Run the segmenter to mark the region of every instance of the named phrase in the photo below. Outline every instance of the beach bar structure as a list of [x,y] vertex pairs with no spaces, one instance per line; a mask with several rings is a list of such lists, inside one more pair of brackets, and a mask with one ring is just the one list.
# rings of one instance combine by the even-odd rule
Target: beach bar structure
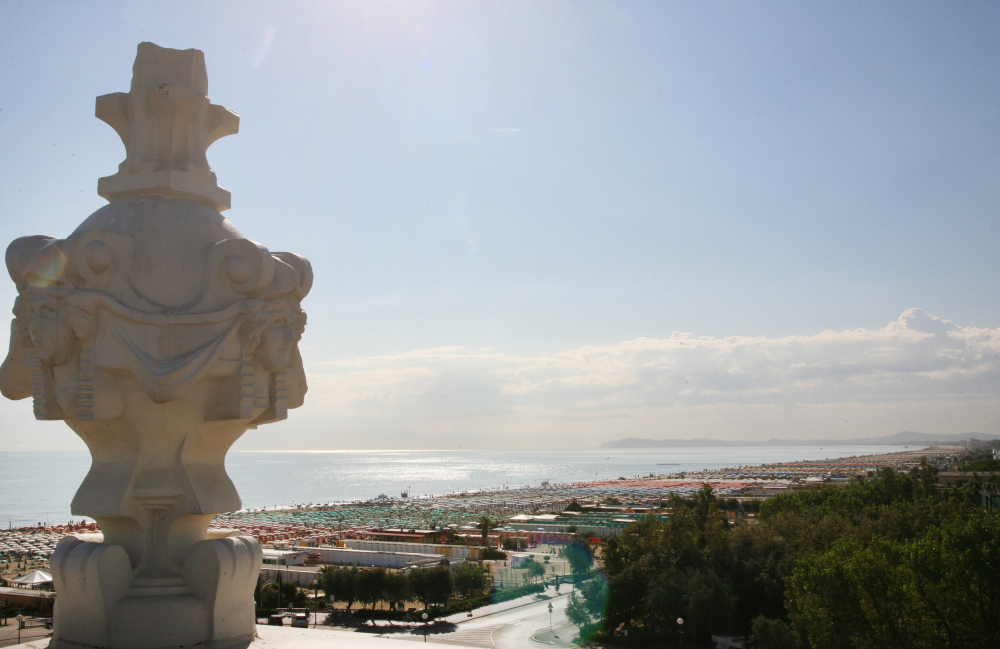
[[33,610],[42,615],[52,615],[55,593],[49,590],[0,587],[0,600],[3,604],[8,614],[12,615],[17,611]]
[[[445,565],[454,570],[464,564],[466,559],[458,557],[450,558],[439,554],[431,553],[372,550],[342,547],[321,547],[311,549],[309,555],[316,558],[317,562],[321,564],[348,567],[354,566],[362,568],[378,567],[396,569],[415,569]],[[295,565],[289,566],[266,564],[261,567],[261,574],[265,581],[269,580],[291,582],[301,586],[307,586],[316,579],[319,567]],[[425,546],[439,548],[443,546]]]
[[379,541],[362,539],[345,539],[338,543],[339,547],[359,550],[389,552],[412,553],[438,556],[453,559],[479,560],[483,558],[484,548],[476,546],[423,543]]
[[446,537],[446,533],[440,530],[416,529],[374,529],[362,532],[362,537],[375,541],[399,542],[408,543],[418,543],[425,544],[442,542]]

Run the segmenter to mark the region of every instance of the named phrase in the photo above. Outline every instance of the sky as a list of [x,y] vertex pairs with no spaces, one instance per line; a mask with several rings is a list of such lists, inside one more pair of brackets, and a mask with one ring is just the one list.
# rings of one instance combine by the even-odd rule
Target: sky
[[[281,423],[249,431],[233,449],[584,448],[625,437],[747,440],[869,437],[900,432],[999,434],[1000,307],[997,260],[1000,238],[1000,2],[611,2],[361,1],[44,3],[0,1],[0,241],[37,233],[63,238],[106,201],[95,194],[97,178],[114,173],[125,152],[116,133],[94,117],[94,97],[128,89],[138,42],[205,51],[211,100],[240,113],[240,133],[214,143],[207,157],[233,202],[225,215],[250,239],[309,257],[315,272],[302,351],[310,386],[305,405]],[[61,422],[34,422],[29,402],[0,402],[0,448],[26,450],[86,448]],[[14,304],[14,284],[0,281],[0,304]]]

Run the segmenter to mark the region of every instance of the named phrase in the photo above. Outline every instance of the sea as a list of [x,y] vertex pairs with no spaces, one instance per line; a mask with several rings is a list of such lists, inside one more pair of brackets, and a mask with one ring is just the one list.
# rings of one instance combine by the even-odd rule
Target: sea
[[[677,448],[491,451],[479,450],[415,451],[231,451],[225,464],[247,510],[370,499],[382,495],[398,497],[405,491],[411,497],[493,488],[538,487],[544,480],[552,484],[610,479],[802,460],[817,460],[906,451],[915,447],[891,446],[825,446]],[[19,527],[41,523],[50,525],[86,519],[71,514],[69,504],[91,465],[87,451],[9,452],[0,452],[0,525]]]

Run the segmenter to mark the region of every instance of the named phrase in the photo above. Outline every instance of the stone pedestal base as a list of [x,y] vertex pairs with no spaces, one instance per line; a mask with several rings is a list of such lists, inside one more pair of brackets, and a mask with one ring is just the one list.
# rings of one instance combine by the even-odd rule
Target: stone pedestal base
[[202,540],[194,544],[183,563],[182,577],[163,584],[150,584],[133,578],[133,568],[126,552],[121,546],[99,542],[95,537],[71,536],[61,542],[52,557],[52,571],[57,595],[51,649],[91,647],[113,649],[169,649],[199,645],[220,649],[248,645],[255,633],[253,594],[262,561],[261,547],[252,536]]

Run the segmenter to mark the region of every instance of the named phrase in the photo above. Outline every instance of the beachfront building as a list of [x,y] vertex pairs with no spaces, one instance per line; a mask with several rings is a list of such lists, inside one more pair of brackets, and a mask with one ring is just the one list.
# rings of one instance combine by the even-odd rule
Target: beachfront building
[[271,565],[278,566],[300,566],[306,563],[307,553],[303,551],[297,551],[269,548],[263,548],[263,565],[267,566]]
[[447,538],[447,532],[440,530],[416,529],[388,529],[376,528],[361,533],[362,538],[377,541],[412,543],[419,543],[423,544],[434,543],[443,543]]
[[938,474],[937,479],[938,488],[963,488],[976,474],[984,483],[993,472],[951,471],[947,472],[943,471]]
[[302,565],[288,566],[271,564],[262,566],[261,573],[264,580],[291,582],[303,587],[309,587],[317,578],[317,574],[323,565],[328,565],[347,567],[404,569],[409,570],[445,565],[454,570],[467,562],[462,558],[450,558],[430,553],[369,550],[343,547],[323,547],[310,550],[309,557],[316,557],[316,562],[322,565]]
[[319,563],[328,565],[347,566],[395,568],[399,569],[443,564],[454,568],[464,563],[465,559],[457,557],[450,558],[435,553],[380,550],[369,550],[345,547],[321,547],[312,551],[319,556]]
[[6,587],[0,587],[0,600],[8,615],[13,615],[17,611],[30,611],[43,616],[52,616],[55,594],[52,590],[31,589]]
[[751,497],[762,498],[768,498],[790,492],[792,488],[791,482],[787,483],[764,483],[756,485],[747,490],[746,495]]
[[590,536],[605,538],[621,535],[626,527],[642,518],[634,515],[618,515],[600,512],[585,514],[574,512],[568,512],[560,515],[545,514],[541,515],[531,515],[523,514],[511,518],[504,527],[496,530],[504,539],[508,538],[521,539],[528,545],[541,544],[563,544],[571,541],[577,533],[586,533]]
[[362,539],[345,539],[332,546],[322,546],[302,551],[264,548],[264,563],[261,572],[265,580],[283,580],[306,586],[316,579],[316,573],[323,565],[391,568],[396,569],[413,569],[439,565],[449,565],[453,570],[468,560],[481,560],[484,548],[471,546],[428,543],[377,541]]
[[293,583],[301,587],[311,587],[312,583],[317,580],[318,568],[311,568],[307,566],[283,567],[285,566],[264,565],[261,569],[261,576],[264,582],[272,581],[277,582],[288,582]]
[[402,542],[369,540],[365,539],[345,539],[336,545],[340,547],[360,550],[424,554],[438,556],[453,559],[479,560],[483,558],[484,548],[479,546]]

